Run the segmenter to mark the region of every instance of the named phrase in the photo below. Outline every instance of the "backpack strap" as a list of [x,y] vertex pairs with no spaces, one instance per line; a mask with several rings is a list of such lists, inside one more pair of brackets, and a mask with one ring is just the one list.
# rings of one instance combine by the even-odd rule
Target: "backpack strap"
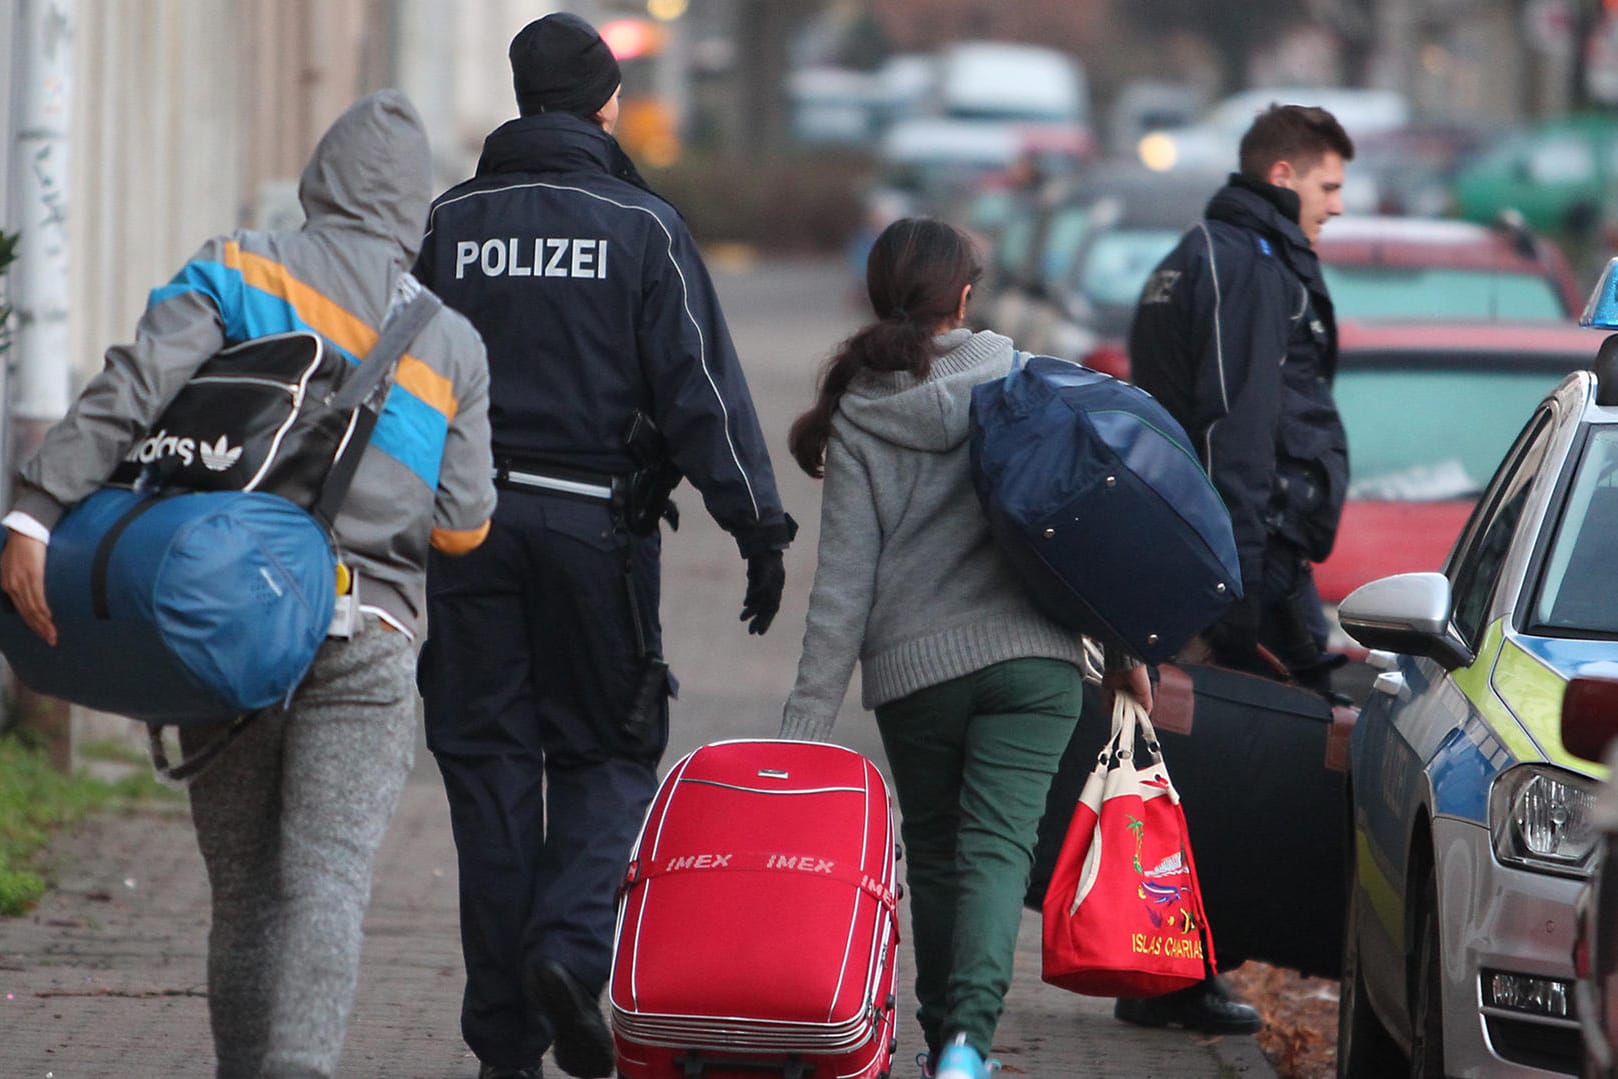
[[333,406],[340,411],[352,411],[354,418],[349,435],[323,486],[312,512],[330,530],[334,530],[335,521],[377,421],[378,411],[370,399],[420,331],[442,306],[442,301],[427,288],[418,288],[416,295],[386,319],[377,340],[352,378],[346,382],[333,399]]

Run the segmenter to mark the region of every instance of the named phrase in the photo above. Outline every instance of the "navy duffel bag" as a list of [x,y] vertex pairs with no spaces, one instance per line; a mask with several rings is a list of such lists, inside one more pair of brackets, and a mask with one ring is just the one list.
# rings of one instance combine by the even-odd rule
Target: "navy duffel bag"
[[1038,607],[1052,619],[1154,664],[1168,660],[1243,593],[1230,516],[1178,423],[1145,391],[1097,371],[1050,356],[1034,356],[1016,364],[1006,378],[973,389],[971,457],[975,484],[998,546]]
[[0,601],[0,648],[22,682],[35,691],[159,726],[219,722],[287,700],[304,676],[331,626],[336,594],[334,549],[328,533],[308,512],[284,498],[266,493],[235,491],[157,495],[106,487],[75,506],[52,531],[46,562],[46,592],[59,640],[53,648],[32,632],[8,600]]

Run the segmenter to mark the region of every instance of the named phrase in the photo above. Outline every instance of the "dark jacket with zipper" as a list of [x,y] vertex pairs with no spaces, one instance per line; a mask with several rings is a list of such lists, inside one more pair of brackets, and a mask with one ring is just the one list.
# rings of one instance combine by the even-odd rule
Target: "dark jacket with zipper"
[[700,491],[710,515],[737,540],[743,556],[788,545],[789,529],[750,395],[710,279],[679,213],[647,188],[615,141],[598,126],[573,115],[550,113],[514,119],[488,135],[475,176],[435,200],[415,274],[478,328],[488,348],[491,379],[490,414],[495,458],[523,470],[598,477],[621,476],[637,466],[624,439],[637,412],[650,417],[662,437],[657,451]]
[[1130,334],[1132,380],[1159,399],[1187,431],[1231,513],[1244,582],[1251,591],[1262,580],[1266,546],[1276,537],[1315,562],[1330,554],[1348,485],[1347,439],[1331,393],[1337,359],[1336,320],[1317,257],[1298,224],[1299,202],[1294,192],[1233,175],[1208,203],[1203,219],[1158,266],[1145,285]]

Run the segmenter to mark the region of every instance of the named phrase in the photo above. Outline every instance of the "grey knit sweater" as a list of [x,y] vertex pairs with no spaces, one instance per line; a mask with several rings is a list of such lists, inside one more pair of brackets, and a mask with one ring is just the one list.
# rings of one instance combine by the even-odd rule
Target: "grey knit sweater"
[[1022,657],[1049,657],[1080,663],[1081,637],[1037,613],[995,548],[971,481],[968,449],[971,388],[1009,373],[1013,342],[998,334],[960,329],[935,339],[943,352],[922,382],[905,373],[863,372],[847,390],[834,417],[826,458],[818,558],[796,684],[784,707],[781,737],[820,740],[828,737],[858,658],[862,673],[862,705],[869,709],[1004,660]]

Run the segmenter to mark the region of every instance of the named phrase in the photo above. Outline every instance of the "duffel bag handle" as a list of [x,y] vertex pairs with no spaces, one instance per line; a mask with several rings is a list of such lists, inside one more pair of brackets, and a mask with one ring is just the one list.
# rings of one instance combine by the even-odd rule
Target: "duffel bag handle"
[[415,337],[442,305],[442,301],[427,288],[419,288],[414,297],[402,308],[386,319],[378,338],[353,377],[345,383],[333,399],[333,406],[340,411],[357,411],[352,435],[328,474],[312,512],[332,530],[378,417],[374,410],[362,407],[396,364]]

